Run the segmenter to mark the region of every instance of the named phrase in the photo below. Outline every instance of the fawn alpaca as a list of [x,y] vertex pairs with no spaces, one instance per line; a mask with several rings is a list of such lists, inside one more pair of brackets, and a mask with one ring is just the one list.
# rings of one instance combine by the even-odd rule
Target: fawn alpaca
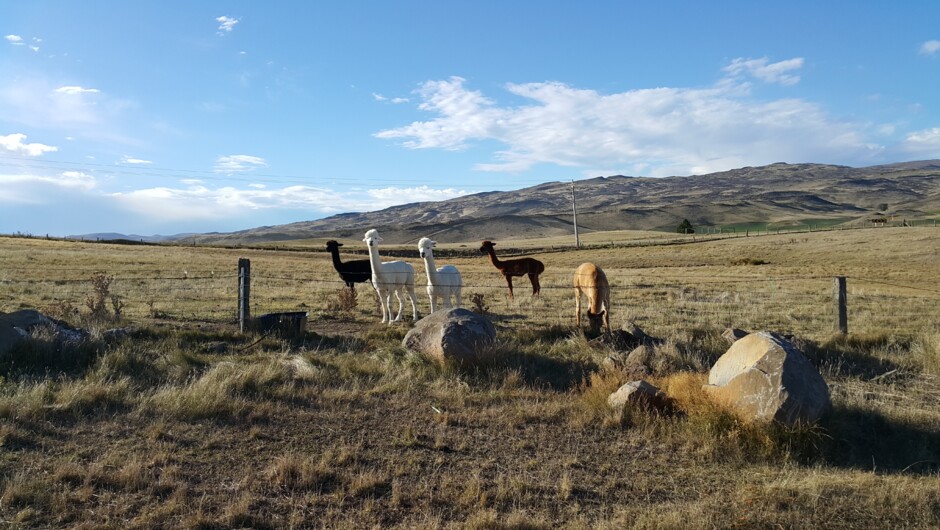
[[487,240],[482,242],[480,252],[488,254],[493,265],[499,270],[506,280],[509,291],[510,299],[514,299],[512,280],[512,276],[528,276],[533,288],[533,296],[537,296],[540,291],[539,275],[545,270],[544,264],[540,261],[529,257],[505,260],[499,260],[496,255],[494,249],[495,243]]
[[356,283],[361,283],[371,280],[372,272],[370,260],[353,260],[342,262],[339,256],[339,247],[344,246],[334,240],[326,241],[326,248],[330,253],[332,257],[332,262],[335,269],[339,274],[347,287],[354,288]]
[[382,239],[374,228],[365,233],[363,241],[367,243],[372,272],[372,283],[379,297],[382,311],[382,321],[391,324],[391,295],[393,291],[399,302],[399,311],[394,321],[400,321],[403,308],[403,303],[399,293],[404,290],[411,301],[413,312],[413,320],[417,320],[416,300],[414,282],[414,270],[411,265],[403,261],[381,262],[378,251],[378,244]]
[[457,268],[452,265],[446,265],[436,269],[432,248],[437,245],[435,241],[425,237],[418,242],[419,255],[424,259],[428,280],[427,290],[430,300],[430,309],[432,313],[436,310],[435,303],[438,297],[443,298],[443,309],[451,309],[450,297],[454,296],[456,308],[461,308],[461,297],[462,281],[460,273]]
[[587,312],[591,330],[595,331],[600,328],[602,321],[606,326],[607,332],[610,333],[609,313],[610,309],[610,287],[606,276],[602,269],[591,263],[583,263],[576,270],[573,277],[576,301],[576,321],[579,328],[581,324],[581,297],[582,293],[586,294],[589,302]]

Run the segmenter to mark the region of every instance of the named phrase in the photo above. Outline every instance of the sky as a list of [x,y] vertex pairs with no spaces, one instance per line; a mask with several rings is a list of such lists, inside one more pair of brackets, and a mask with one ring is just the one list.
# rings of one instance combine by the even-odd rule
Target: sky
[[0,232],[61,236],[102,232],[149,235],[238,230],[317,219],[343,212],[376,210],[399,204],[447,199],[465,194],[612,175],[656,177],[699,174],[778,162],[843,164],[857,167],[940,157],[940,1],[810,1],[766,2],[740,1],[415,1],[281,2],[12,0],[0,2]]

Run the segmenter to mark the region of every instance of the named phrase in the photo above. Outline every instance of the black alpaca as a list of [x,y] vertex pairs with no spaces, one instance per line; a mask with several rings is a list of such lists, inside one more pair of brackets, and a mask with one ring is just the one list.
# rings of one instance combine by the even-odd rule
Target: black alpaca
[[341,262],[339,255],[339,248],[343,245],[334,240],[331,240],[326,243],[326,248],[331,254],[334,267],[348,287],[353,288],[355,283],[371,281],[372,273],[371,264],[368,259]]

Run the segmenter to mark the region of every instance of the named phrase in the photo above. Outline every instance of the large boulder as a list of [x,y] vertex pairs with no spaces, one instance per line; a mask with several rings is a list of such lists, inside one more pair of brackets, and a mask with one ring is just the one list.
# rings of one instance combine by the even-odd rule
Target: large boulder
[[705,390],[717,400],[733,407],[745,417],[761,420],[773,420],[790,425],[800,422],[815,422],[831,407],[828,387],[820,374],[799,349],[780,336],[765,332],[756,332],[739,339],[722,355],[711,369]]
[[496,329],[490,320],[483,316],[463,308],[456,308],[448,310],[436,312],[418,321],[403,339],[403,346],[408,349],[422,353],[442,364],[450,363],[465,364],[472,364],[484,361],[486,356],[491,352],[496,340]]

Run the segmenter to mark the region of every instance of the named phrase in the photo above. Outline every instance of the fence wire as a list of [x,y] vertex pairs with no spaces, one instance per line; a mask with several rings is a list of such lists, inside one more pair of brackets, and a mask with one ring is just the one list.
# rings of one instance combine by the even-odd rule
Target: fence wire
[[[611,287],[611,322],[615,325],[632,321],[645,328],[739,327],[745,329],[765,329],[787,333],[821,336],[833,333],[837,317],[832,276],[780,277],[692,277],[681,274],[631,272],[623,274],[608,270]],[[110,271],[109,304],[119,303],[122,315],[130,319],[170,319],[233,323],[237,317],[239,275],[233,272],[201,271],[170,275],[163,271],[123,268]],[[475,271],[465,276],[462,292],[462,306],[484,310],[499,321],[521,325],[571,325],[574,320],[574,292],[571,273],[552,272],[541,275],[541,294],[533,298],[527,277],[513,279],[515,298],[510,300],[505,280],[497,274]],[[911,333],[940,323],[940,290],[878,279],[848,277],[849,332],[888,330]],[[309,311],[312,322],[321,317],[336,318],[340,290],[346,286],[338,275],[298,270],[260,271],[252,270],[250,308],[252,315],[289,311]],[[24,276],[28,269],[7,269],[0,277],[0,309],[8,311],[27,304],[39,308],[84,308],[93,293],[87,268],[55,268],[57,279],[31,279]],[[368,282],[357,286],[358,305],[348,314],[366,320],[380,316],[377,298]],[[418,274],[415,289],[419,316],[429,313],[425,276]],[[411,304],[404,298],[404,315],[411,316]],[[393,296],[393,312],[399,305]]]

